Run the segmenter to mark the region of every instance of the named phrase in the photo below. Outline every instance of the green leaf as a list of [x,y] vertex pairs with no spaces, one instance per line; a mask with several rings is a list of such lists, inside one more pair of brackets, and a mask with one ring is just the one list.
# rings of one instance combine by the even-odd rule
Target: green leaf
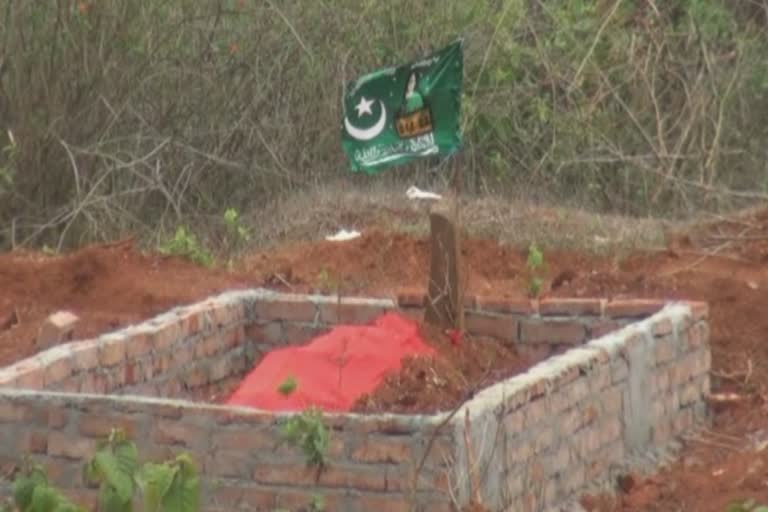
[[26,473],[16,478],[13,487],[14,501],[17,507],[23,511],[28,509],[31,504],[34,491],[37,486],[47,486],[48,480],[45,471],[42,467],[35,465],[30,468]]
[[103,478],[104,483],[114,490],[117,497],[120,501],[125,502],[130,500],[133,494],[133,483],[131,473],[123,470],[116,455],[106,451],[95,454],[93,461],[93,465],[95,472]]
[[127,500],[123,500],[121,496],[117,493],[116,489],[105,482],[101,485],[99,496],[100,509],[109,512],[132,512],[132,499]]
[[764,505],[761,505],[754,509],[752,512],[768,512],[768,506]]
[[52,512],[56,511],[59,505],[62,500],[59,494],[56,490],[45,485],[39,485],[34,488],[30,505],[28,509],[31,512]]
[[167,493],[163,498],[163,512],[198,512],[200,509],[200,486],[199,477],[193,461],[189,455],[185,454],[180,454],[175,460],[178,470],[171,486]]
[[159,511],[163,502],[163,498],[168,492],[178,471],[178,469],[167,464],[162,464],[148,463],[143,466],[137,477],[138,483],[142,490],[144,497],[144,504],[147,512]]

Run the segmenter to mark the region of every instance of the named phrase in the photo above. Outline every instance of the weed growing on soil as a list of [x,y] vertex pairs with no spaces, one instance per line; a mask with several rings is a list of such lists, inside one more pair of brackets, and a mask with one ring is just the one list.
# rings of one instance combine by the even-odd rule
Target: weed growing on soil
[[1,153],[5,162],[6,163],[0,163],[0,192],[10,190],[13,185],[13,180],[15,173],[15,164],[18,153],[18,149],[12,132],[9,129],[8,136],[9,142],[2,149]]
[[[96,455],[83,467],[83,478],[86,483],[99,485],[99,510],[106,512],[132,512],[136,491],[140,490],[143,497],[143,512],[198,512],[200,508],[200,485],[196,467],[189,454],[180,454],[173,460],[160,463],[146,463],[139,468],[137,446],[119,429],[113,429],[108,437],[98,443]],[[5,512],[86,512],[85,508],[73,504],[57,489],[49,485],[45,469],[26,460],[14,483],[13,508],[9,503],[0,509]]]
[[159,247],[160,253],[182,257],[206,267],[213,266],[213,259],[209,252],[204,248],[195,235],[184,226],[179,226],[176,231],[173,237]]
[[542,290],[543,280],[538,274],[539,270],[543,270],[545,264],[543,252],[537,247],[535,243],[531,243],[529,247],[527,262],[527,267],[530,273],[529,287],[529,294],[533,297],[538,297]]
[[[251,239],[249,231],[245,224],[241,221],[240,216],[237,210],[233,208],[228,208],[225,212],[223,218],[226,230],[225,243],[225,249],[227,253],[231,255],[235,252],[242,249],[247,242]],[[229,263],[230,267],[232,264],[232,260],[230,256]]]
[[759,504],[754,500],[750,499],[742,502],[732,503],[727,507],[726,512],[768,512],[768,505],[764,505]]

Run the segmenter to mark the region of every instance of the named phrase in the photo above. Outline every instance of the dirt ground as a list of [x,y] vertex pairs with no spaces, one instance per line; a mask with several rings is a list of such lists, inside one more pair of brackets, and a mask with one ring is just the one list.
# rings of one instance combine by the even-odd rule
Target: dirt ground
[[[544,250],[546,265],[544,295],[559,296],[653,297],[694,299],[709,301],[713,358],[712,382],[714,394],[730,393],[738,400],[717,405],[713,429],[687,441],[679,463],[649,478],[623,478],[623,492],[616,498],[584,498],[585,508],[595,511],[724,511],[730,502],[751,498],[768,504],[768,324],[768,211],[756,211],[731,220],[702,225],[669,237],[668,249],[598,256],[582,252]],[[75,336],[83,338],[150,317],[178,304],[188,303],[228,289],[261,286],[293,291],[316,291],[348,295],[391,296],[400,288],[425,281],[429,246],[427,239],[379,230],[366,230],[362,238],[342,243],[320,242],[286,245],[266,253],[249,255],[231,271],[202,269],[179,259],[139,253],[129,241],[87,248],[60,257],[21,252],[0,255],[0,364],[7,364],[37,352],[33,341],[44,317],[57,310],[68,309],[81,317]],[[469,239],[464,243],[469,292],[513,297],[525,295],[530,277],[525,267],[526,248],[501,246],[493,240]],[[413,364],[400,380],[418,383],[426,374]]]

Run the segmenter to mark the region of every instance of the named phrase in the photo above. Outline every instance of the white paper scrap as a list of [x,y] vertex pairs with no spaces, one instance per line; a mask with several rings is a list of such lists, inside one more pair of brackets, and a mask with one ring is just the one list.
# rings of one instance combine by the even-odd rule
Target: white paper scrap
[[361,233],[355,230],[349,231],[342,229],[333,235],[326,236],[326,241],[346,241],[354,239],[360,237]]
[[406,192],[407,197],[410,199],[425,199],[438,200],[443,199],[441,195],[431,192],[421,190],[415,186],[410,186]]

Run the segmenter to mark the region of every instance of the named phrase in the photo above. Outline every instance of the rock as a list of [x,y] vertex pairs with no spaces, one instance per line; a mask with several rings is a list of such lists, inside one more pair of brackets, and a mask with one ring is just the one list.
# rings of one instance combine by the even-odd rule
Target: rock
[[40,350],[46,350],[51,347],[64,342],[72,340],[75,324],[80,320],[77,316],[68,311],[58,311],[48,317],[40,329],[36,341],[36,347]]

